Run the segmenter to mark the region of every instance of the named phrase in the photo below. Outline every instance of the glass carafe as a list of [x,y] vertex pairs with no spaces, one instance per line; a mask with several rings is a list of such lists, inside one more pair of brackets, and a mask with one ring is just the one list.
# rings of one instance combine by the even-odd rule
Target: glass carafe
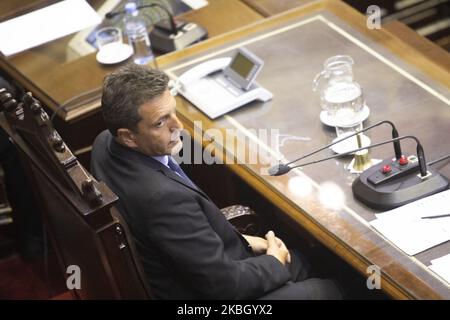
[[320,103],[323,110],[326,111],[328,117],[332,118],[334,123],[346,125],[357,122],[362,110],[364,106],[364,99],[361,87],[358,83],[354,81],[352,68],[354,63],[352,58],[347,55],[339,55],[328,58],[324,63],[324,70],[315,76],[313,89],[316,91],[320,89]]

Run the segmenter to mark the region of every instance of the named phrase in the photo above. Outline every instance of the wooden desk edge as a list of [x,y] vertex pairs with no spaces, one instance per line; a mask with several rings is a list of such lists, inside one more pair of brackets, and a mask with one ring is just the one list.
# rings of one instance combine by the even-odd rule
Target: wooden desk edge
[[[355,249],[336,238],[337,237],[316,222],[310,215],[299,209],[297,205],[286,199],[284,195],[264,182],[261,177],[255,174],[251,169],[244,165],[235,164],[226,166],[238,176],[252,186],[255,190],[288,215],[289,218],[297,223],[307,230],[319,241],[346,261],[361,274],[367,276],[366,269],[372,263],[359,254]],[[444,298],[437,294],[429,287],[423,283],[426,293],[421,296],[416,296],[403,288],[387,275],[382,272],[382,290],[395,299],[440,299]],[[192,137],[197,137],[194,133],[193,122],[185,115],[179,112],[179,117]],[[202,143],[203,147],[209,146],[210,142],[203,140],[197,142]],[[223,161],[226,151],[225,150],[223,154],[214,154]],[[204,131],[208,128],[203,127]],[[224,148],[218,148],[224,150]]]
[[399,21],[390,21],[383,25],[385,29],[399,39],[400,39],[411,47],[411,49],[416,51],[420,54],[428,59],[432,63],[437,65],[445,70],[450,70],[450,53],[445,50],[426,38],[420,35],[403,23]]
[[[426,38],[420,35],[401,22],[397,21],[391,21],[382,25],[382,28],[397,39],[397,41],[403,43],[409,47],[409,50],[416,52],[427,59],[431,63],[445,70],[450,70],[450,54],[445,50]],[[285,5],[280,5],[284,10],[280,11],[276,9],[264,8],[257,2],[250,0],[242,0],[248,5],[267,17],[271,17],[281,15],[289,11],[293,11],[312,4],[313,0],[308,3],[297,3],[293,4],[289,2]],[[352,11],[354,15],[364,16],[354,8],[343,2],[334,1],[332,2],[329,0],[327,5],[333,6],[337,9],[346,7],[348,11]],[[315,3],[324,2],[319,0],[315,0]],[[367,27],[363,27],[365,31],[367,31]],[[366,32],[369,36],[371,35]]]

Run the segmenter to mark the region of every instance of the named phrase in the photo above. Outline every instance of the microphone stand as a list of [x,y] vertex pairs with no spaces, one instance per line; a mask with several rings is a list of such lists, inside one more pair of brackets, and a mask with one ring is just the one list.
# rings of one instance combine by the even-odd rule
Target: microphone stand
[[[163,5],[156,3],[150,3],[152,4],[138,6],[137,10],[145,8],[156,7],[162,9],[167,14],[169,23],[167,27],[162,21],[154,24],[154,26],[149,35],[152,49],[164,53],[182,49],[188,46],[205,39],[208,37],[207,31],[202,27],[195,23],[189,22],[191,23],[176,21],[170,11]],[[115,12],[110,12],[105,15],[106,18],[110,19],[117,15],[124,14],[126,11],[119,11]]]
[[[150,3],[152,4],[138,6],[137,8],[138,10],[141,9],[151,7],[157,7],[161,9],[167,14],[170,26],[170,34],[177,34],[178,32],[178,28],[183,26],[183,25],[187,23],[182,22],[178,27],[173,16],[168,9],[164,6],[157,3]],[[156,22],[155,27],[157,24]]]
[[[291,161],[284,165],[288,165],[308,157],[326,149],[347,139],[369,130],[382,124],[389,124],[392,128],[392,138],[398,138],[399,136],[398,132],[395,126],[392,122],[387,120],[383,120],[373,125],[367,127],[360,131],[354,133],[336,141],[325,146],[321,148],[307,154],[301,157]],[[399,140],[393,140],[394,149],[395,153],[396,159],[400,159],[402,155],[401,148]],[[360,150],[366,149],[365,147]],[[345,155],[345,153],[340,155]],[[349,152],[352,153],[354,152]]]
[[[404,139],[409,138],[415,140],[417,144],[417,153],[420,171],[421,176],[423,177],[427,176],[427,166],[424,153],[423,148],[419,141],[416,137],[408,135],[409,136],[402,136],[364,147],[359,148],[349,151],[313,161],[291,167],[290,168],[292,169],[312,164],[319,163],[324,161],[351,154],[359,151],[376,147],[387,144],[393,142],[397,142]],[[345,138],[339,141],[345,140]]]
[[[437,172],[433,170],[428,170],[424,151],[422,146],[417,138],[411,135],[398,137],[385,141],[356,149],[324,158],[304,163],[291,167],[289,165],[327,148],[332,145],[383,123],[388,123],[394,127],[392,123],[388,121],[383,121],[365,129],[310,153],[286,164],[279,164],[270,168],[269,173],[274,176],[285,174],[294,168],[301,167],[321,162],[390,143],[394,143],[394,147],[396,155],[396,159],[387,159],[378,164],[371,167],[361,173],[354,181],[352,185],[352,189],[354,197],[363,203],[372,208],[380,210],[388,210],[422,198],[447,189],[449,188],[449,181]],[[416,143],[417,159],[402,157],[399,141],[404,139],[413,139]],[[393,130],[393,135],[399,135],[396,131]],[[420,173],[416,174],[418,169]]]
[[[345,140],[360,134],[369,130],[382,124],[389,124],[392,128],[392,136],[394,139],[399,137],[398,131],[395,126],[392,122],[387,120],[384,120],[363,129],[363,130],[356,132],[336,141],[316,150],[296,159],[286,163],[287,164],[278,163],[280,164],[275,165],[269,169],[269,174],[275,176],[281,175],[286,173],[290,171],[289,165],[295,162],[299,161],[317,153],[326,149]],[[401,158],[402,154],[401,148],[399,140],[392,140],[395,152],[395,156],[397,160]],[[346,155],[345,153],[339,155]],[[360,150],[366,149],[365,147]]]
[[[152,4],[136,6],[136,9],[139,10],[144,8],[157,7],[161,9],[167,14],[170,25],[170,31],[172,34],[176,34],[178,29],[175,22],[174,18],[168,9],[164,6],[157,3],[150,3]],[[116,16],[119,15],[126,13],[126,11],[119,11],[115,12],[109,12],[105,14],[106,19],[111,19]]]

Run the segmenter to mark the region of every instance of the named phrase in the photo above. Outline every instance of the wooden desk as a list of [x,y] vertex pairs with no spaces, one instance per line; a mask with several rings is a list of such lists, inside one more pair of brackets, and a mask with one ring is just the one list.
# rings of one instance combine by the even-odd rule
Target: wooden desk
[[399,21],[394,20],[388,22],[383,25],[383,29],[384,28],[391,33],[405,42],[428,59],[441,67],[445,70],[450,70],[450,53],[444,49],[440,47],[428,39],[420,35],[416,32],[403,23]]
[[[274,93],[274,100],[265,104],[253,103],[213,121],[181,98],[178,99],[178,112],[193,136],[201,124],[201,132],[196,134],[198,139],[206,132],[214,138],[202,141],[204,146],[214,149],[217,156],[224,157],[223,150],[234,158],[237,153],[228,140],[223,142],[227,129],[235,134],[234,145],[245,140],[254,142],[253,148],[247,146],[246,155],[268,153],[267,158],[275,158],[280,151],[286,159],[293,159],[330,142],[335,136],[334,130],[320,123],[318,98],[312,91],[312,79],[322,68],[323,60],[335,54],[350,54],[355,60],[355,77],[364,89],[367,103],[372,112],[365,124],[369,125],[385,119],[393,120],[401,134],[412,134],[418,136],[427,151],[428,161],[450,152],[450,141],[441,137],[450,135],[449,73],[385,30],[366,30],[364,17],[343,3],[336,1],[317,1],[247,27],[185,51],[182,57],[174,54],[164,69],[175,76],[206,59],[229,55],[236,46],[245,45],[267,62],[257,81]],[[262,157],[255,164],[229,165],[231,169],[273,203],[284,211],[290,219],[309,231],[324,244],[365,275],[368,266],[375,265],[381,268],[382,275],[381,288],[393,297],[401,299],[450,299],[450,286],[427,269],[430,260],[450,253],[450,241],[412,257],[407,255],[395,247],[372,228],[369,223],[377,212],[361,204],[353,198],[350,187],[354,177],[344,169],[350,159],[325,162],[277,178],[262,174],[269,166]],[[312,138],[305,142],[292,142],[279,149],[259,136],[257,130],[265,130],[268,135],[271,129],[277,129],[278,133]],[[341,194],[345,199],[342,206],[334,208],[322,198],[327,183],[332,186],[332,195]],[[381,128],[370,133],[372,141],[382,141],[389,138],[389,131]],[[372,151],[372,157],[382,159],[392,157],[392,148],[386,147]],[[448,160],[434,167],[450,178],[450,167]],[[414,153],[414,144],[402,143],[404,150]],[[308,187],[312,190],[308,193],[298,192]]]
[[[91,54],[69,62],[66,61],[66,47],[73,34],[57,40],[26,51],[8,58],[0,57],[0,69],[8,74],[27,90],[31,92],[51,110],[56,110],[60,105],[77,96],[101,87],[104,76],[116,69],[119,65],[109,66],[102,66],[95,60],[95,54]],[[188,21],[199,23],[208,30],[210,38],[223,34],[247,24],[263,19],[261,15],[243,3],[238,0],[211,0],[209,5],[201,9],[188,12],[180,16]],[[89,103],[85,103],[69,112],[59,111],[56,121],[56,126],[76,154],[88,150],[94,138],[104,127],[97,124],[102,121],[98,112],[100,105],[99,99],[95,99]],[[45,0],[21,0],[21,12],[32,6],[42,6]],[[0,17],[8,16],[6,11],[11,10],[11,6],[2,5],[0,9]],[[97,7],[103,2],[99,0],[90,0],[94,7]],[[159,64],[164,64],[166,56],[161,56],[157,58]]]
[[[382,25],[383,28],[387,30],[391,34],[402,40],[401,46],[408,45],[416,54],[423,55],[427,58],[428,63],[437,64],[441,68],[448,70],[450,70],[450,53],[443,49],[426,38],[421,36],[406,25],[399,21],[393,20]],[[294,9],[313,2],[314,0],[287,0],[283,1],[269,0],[242,0],[242,1],[265,17],[269,17],[290,10]],[[400,44],[397,40],[392,49],[401,55],[403,49],[397,50],[396,46]],[[365,30],[360,31],[368,31],[365,25],[355,26],[361,29],[362,26]],[[390,47],[390,43],[385,43],[386,47]],[[365,32],[369,36],[373,36],[373,32],[372,34]],[[413,56],[408,59],[413,59],[416,57]],[[413,64],[415,62],[410,60]],[[404,56],[404,58],[409,58]]]
[[0,1],[0,22],[25,14],[34,10],[37,10],[41,8],[53,4],[59,0],[16,0],[14,1]]
[[308,4],[316,0],[285,0],[281,1],[267,0],[241,0],[256,11],[260,13],[266,17],[272,16],[276,14]]

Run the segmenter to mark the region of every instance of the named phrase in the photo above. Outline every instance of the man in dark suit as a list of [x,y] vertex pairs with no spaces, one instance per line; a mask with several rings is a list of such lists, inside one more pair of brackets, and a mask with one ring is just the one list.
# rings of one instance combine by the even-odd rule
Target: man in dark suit
[[288,251],[283,242],[270,231],[264,238],[241,235],[233,228],[213,202],[184,173],[170,156],[181,150],[180,132],[182,125],[176,115],[176,101],[169,91],[167,75],[158,70],[152,70],[142,66],[128,65],[108,76],[103,84],[102,111],[108,130],[103,132],[96,138],[92,153],[92,172],[97,179],[105,182],[119,197],[118,208],[130,227],[150,285],[156,298],[171,299],[252,299],[256,298],[279,299],[333,299],[342,297],[332,280],[307,279],[307,267],[297,254]]

